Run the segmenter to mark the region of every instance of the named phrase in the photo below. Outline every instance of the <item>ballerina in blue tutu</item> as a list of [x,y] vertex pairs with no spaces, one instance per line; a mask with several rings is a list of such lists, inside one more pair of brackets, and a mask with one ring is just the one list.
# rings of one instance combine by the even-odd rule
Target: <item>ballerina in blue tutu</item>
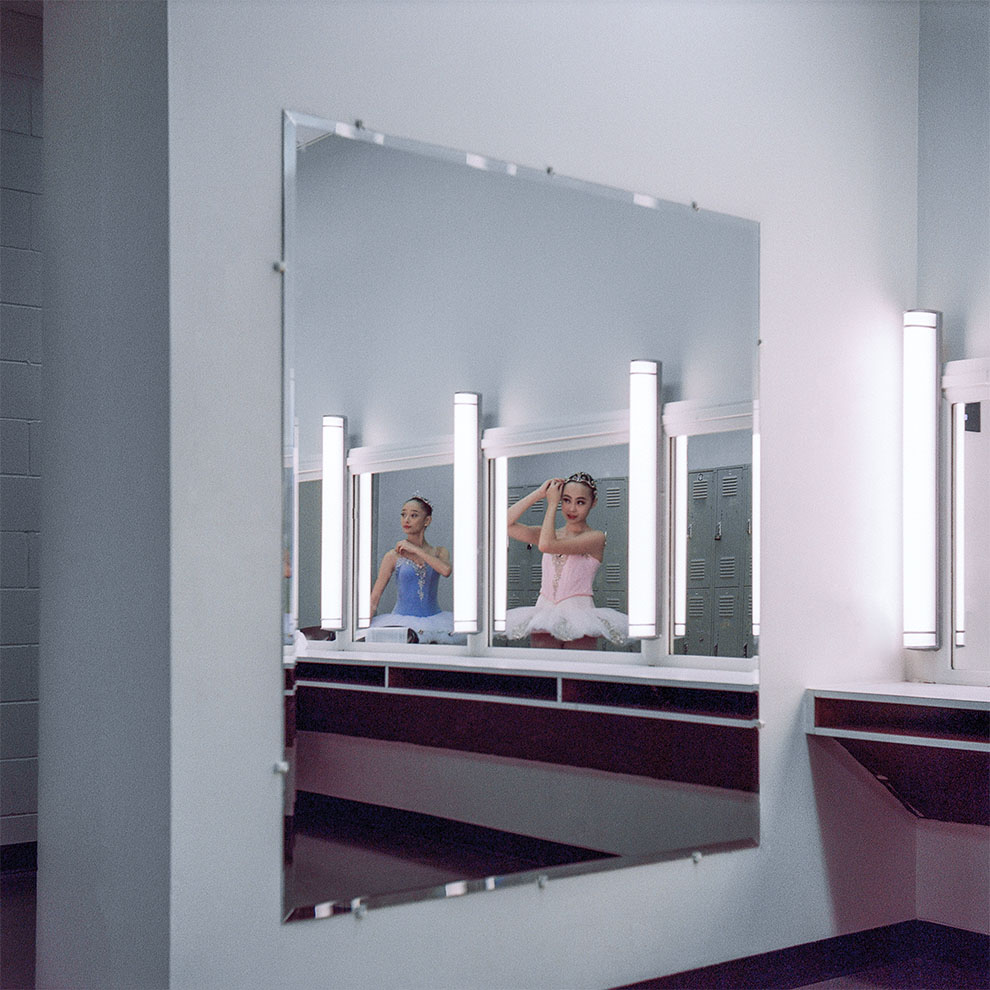
[[[371,595],[372,628],[389,627],[404,627],[413,631],[418,642],[452,642],[453,612],[441,610],[438,600],[439,578],[451,576],[452,568],[447,547],[435,547],[426,542],[426,531],[432,521],[433,509],[426,499],[417,495],[403,503],[400,516],[403,538],[384,555]],[[376,615],[378,604],[393,575],[396,579],[397,601],[393,612]]]

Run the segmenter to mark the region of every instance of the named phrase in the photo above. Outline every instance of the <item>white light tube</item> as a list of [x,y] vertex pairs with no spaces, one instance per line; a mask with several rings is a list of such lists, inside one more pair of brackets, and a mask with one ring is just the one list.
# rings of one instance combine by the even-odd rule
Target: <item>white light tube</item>
[[322,459],[322,528],[321,551],[321,627],[330,630],[343,630],[344,527],[346,419],[341,416],[323,416]]
[[938,645],[938,474],[937,451],[939,389],[939,340],[940,314],[932,311],[908,311],[903,316],[903,482],[903,645],[912,649],[936,649]]
[[965,624],[966,606],[965,581],[965,454],[966,404],[960,401],[952,406],[953,467],[952,488],[953,507],[952,522],[953,557],[953,611],[954,645],[963,648],[966,644]]
[[299,420],[294,418],[293,427],[292,468],[293,490],[293,519],[290,555],[289,556],[290,578],[290,609],[291,631],[294,632],[298,627],[299,564]]
[[761,599],[760,594],[761,580],[760,542],[761,522],[761,449],[760,434],[754,431],[752,437],[752,455],[751,478],[752,501],[751,542],[752,580],[751,592],[752,598],[752,636],[757,639],[760,634],[760,617]]
[[372,542],[373,518],[373,475],[370,471],[357,475],[357,573],[356,577],[358,610],[357,625],[360,630],[371,626],[371,614],[370,601],[373,579]]
[[477,393],[457,392],[454,396],[454,496],[453,625],[455,633],[476,633],[479,627],[478,589],[479,529],[478,523],[479,503],[479,427],[480,397]]
[[660,365],[655,361],[635,360],[630,363],[628,594],[629,624],[629,637],[635,639],[651,638],[657,635],[657,514],[659,479],[658,472],[658,425]]
[[497,633],[504,633],[506,628],[508,548],[507,525],[508,493],[508,458],[498,457],[493,460],[493,523],[492,527],[493,541],[492,555],[493,563],[492,585],[493,589],[493,630]]
[[688,435],[680,435],[674,438],[673,447],[674,456],[673,479],[674,500],[673,505],[673,637],[686,636],[687,563],[688,525]]

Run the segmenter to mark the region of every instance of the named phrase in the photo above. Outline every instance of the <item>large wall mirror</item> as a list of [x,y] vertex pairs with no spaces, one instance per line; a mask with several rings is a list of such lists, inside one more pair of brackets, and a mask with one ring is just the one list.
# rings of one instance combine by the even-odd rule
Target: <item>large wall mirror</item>
[[[401,450],[450,433],[452,391],[484,395],[483,431],[530,431],[624,415],[628,433],[631,360],[647,358],[662,363],[661,403],[748,409],[750,431],[757,378],[759,231],[756,222],[566,178],[547,167],[534,168],[381,134],[365,128],[287,112],[284,133],[284,372],[287,767],[285,914],[290,919],[347,913],[416,898],[453,896],[566,875],[754,845],[759,833],[757,674],[745,630],[726,657],[679,650],[669,635],[668,534],[659,518],[659,634],[643,640],[600,637],[586,649],[553,653],[522,639],[510,643],[496,623],[490,584],[490,534],[478,541],[482,612],[475,631],[447,641],[409,643],[407,631],[378,631],[361,605],[388,549],[402,538],[402,511],[417,494],[431,502],[430,545],[451,547],[450,461],[389,470],[349,467],[345,628],[301,646],[296,631],[317,616],[321,418],[330,412],[345,417],[349,450]],[[505,506],[551,479],[586,473],[595,479],[597,496],[586,522],[608,536],[588,569],[595,606],[622,616],[630,605],[625,551],[636,539],[624,495],[630,474],[629,444],[614,438],[505,457]],[[746,435],[694,442],[688,463],[753,472]],[[533,549],[518,539],[504,576],[513,607],[526,608],[537,584]],[[672,501],[664,446],[656,493],[664,516]],[[436,592],[440,612],[449,610],[449,576],[439,574]],[[495,492],[488,488],[478,517],[491,523]],[[396,613],[387,587],[375,614]]]
[[951,362],[947,367],[944,383],[949,406],[951,465],[951,665],[954,670],[973,674],[990,670],[990,607],[986,590],[990,577],[990,512],[987,500],[990,481],[990,359]]

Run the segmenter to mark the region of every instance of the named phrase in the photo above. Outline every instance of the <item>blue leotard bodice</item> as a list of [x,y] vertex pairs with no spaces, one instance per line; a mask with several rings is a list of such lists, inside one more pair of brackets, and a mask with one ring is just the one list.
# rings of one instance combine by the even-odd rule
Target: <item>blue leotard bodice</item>
[[438,600],[439,573],[427,564],[418,565],[403,557],[399,557],[396,563],[394,572],[397,583],[397,601],[393,612],[403,615],[420,617],[433,615],[441,611]]

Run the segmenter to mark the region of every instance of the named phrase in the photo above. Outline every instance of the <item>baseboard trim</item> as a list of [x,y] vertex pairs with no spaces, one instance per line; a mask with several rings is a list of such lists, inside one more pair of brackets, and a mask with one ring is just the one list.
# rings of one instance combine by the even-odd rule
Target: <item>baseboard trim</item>
[[0,871],[4,872],[33,871],[37,869],[37,842],[23,842],[0,846]]
[[990,972],[990,936],[923,921],[913,920],[814,942],[623,986],[614,990],[715,990],[730,987],[736,990],[786,990],[851,974],[860,970],[921,956],[953,963],[978,972]]

